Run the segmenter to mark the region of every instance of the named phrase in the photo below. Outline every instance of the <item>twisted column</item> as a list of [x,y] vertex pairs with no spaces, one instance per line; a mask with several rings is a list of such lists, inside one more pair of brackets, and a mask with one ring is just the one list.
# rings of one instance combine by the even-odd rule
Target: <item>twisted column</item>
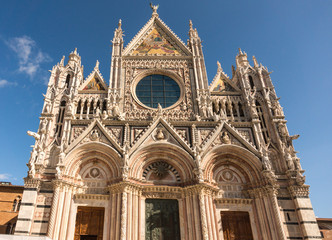
[[51,238],[53,237],[54,228],[55,224],[55,220],[56,216],[58,202],[59,196],[59,190],[60,188],[58,183],[57,182],[53,182],[54,186],[53,185],[54,190],[53,197],[52,205],[50,214],[50,218],[48,228],[47,236]]
[[122,240],[126,240],[126,231],[127,223],[126,225],[127,219],[127,192],[124,191],[122,194],[122,201],[121,218],[121,226],[120,239]]

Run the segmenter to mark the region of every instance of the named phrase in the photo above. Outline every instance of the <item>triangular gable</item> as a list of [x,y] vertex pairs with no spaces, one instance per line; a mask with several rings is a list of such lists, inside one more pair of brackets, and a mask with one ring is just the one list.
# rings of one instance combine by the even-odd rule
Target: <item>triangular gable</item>
[[203,146],[201,146],[202,152],[207,153],[210,149],[216,145],[223,144],[232,144],[240,146],[247,149],[248,150],[253,153],[257,156],[261,156],[259,152],[253,144],[249,142],[234,128],[230,125],[224,121],[223,121],[218,124],[213,132],[213,133],[208,140],[204,142]]
[[133,56],[190,56],[192,55],[190,51],[187,47],[165,23],[157,16],[153,16],[146,24],[131,41],[124,50],[123,55],[124,56],[128,55]]
[[92,72],[84,82],[79,89],[80,91],[89,92],[98,92],[102,91],[103,92],[107,91],[107,86],[104,81],[102,76],[98,68],[96,66],[95,68]]
[[236,94],[240,94],[241,90],[235,85],[223,71],[221,67],[219,61],[218,63],[218,68],[217,73],[212,82],[209,88],[211,93],[217,93]]
[[101,123],[99,120],[94,120],[81,134],[81,135],[74,140],[68,147],[65,152],[67,153],[69,152],[81,143],[94,142],[94,141],[101,142],[111,145],[119,154],[122,154],[123,150],[115,137],[113,137]]
[[168,40],[155,28],[153,28],[151,32],[147,35],[141,44],[135,49],[131,52],[131,55],[170,55],[179,56],[181,55],[179,51],[178,52],[177,47],[172,45],[169,40]]
[[235,92],[236,90],[224,79],[221,78],[221,77],[216,81],[215,81],[214,85],[212,85],[210,89],[211,89],[212,92]]
[[[182,138],[177,132],[175,128],[171,126],[168,122],[161,117],[158,117],[150,126],[150,127],[140,134],[139,139],[137,139],[133,142],[133,146],[130,150],[130,154],[134,153],[136,150],[142,146],[147,146],[153,143],[160,142],[170,143],[178,146],[182,148],[190,154],[193,155],[192,149],[190,147]],[[161,139],[157,139],[159,138],[158,134],[160,134],[165,138]]]

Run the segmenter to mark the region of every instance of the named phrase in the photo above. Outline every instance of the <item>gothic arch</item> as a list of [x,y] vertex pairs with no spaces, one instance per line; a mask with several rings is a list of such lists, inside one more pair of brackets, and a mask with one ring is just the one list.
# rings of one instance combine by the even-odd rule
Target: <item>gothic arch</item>
[[215,177],[219,168],[223,166],[228,166],[233,168],[237,172],[240,177],[241,174],[243,183],[247,183],[253,186],[260,184],[262,180],[260,177],[262,166],[260,159],[252,153],[245,149],[241,147],[233,145],[222,145],[214,148],[209,152],[205,156],[202,161],[202,167],[205,171],[204,172],[204,178],[211,182],[215,181],[214,177]]
[[100,165],[100,168],[104,168],[105,174],[108,176],[105,178],[109,179],[119,178],[120,174],[121,159],[118,153],[114,149],[107,145],[103,143],[97,143],[87,143],[75,148],[70,152],[69,152],[64,161],[65,168],[64,173],[65,175],[70,176],[76,178],[81,174],[83,174],[82,170],[90,163],[95,162]]
[[139,180],[143,180],[144,171],[153,163],[161,161],[166,163],[170,165],[174,170],[175,175],[177,179],[181,178],[181,182],[186,182],[192,180],[193,176],[194,163],[192,157],[186,152],[178,147],[171,144],[165,143],[157,143],[140,149],[133,154],[130,158],[129,163],[130,170],[129,175],[135,179]]

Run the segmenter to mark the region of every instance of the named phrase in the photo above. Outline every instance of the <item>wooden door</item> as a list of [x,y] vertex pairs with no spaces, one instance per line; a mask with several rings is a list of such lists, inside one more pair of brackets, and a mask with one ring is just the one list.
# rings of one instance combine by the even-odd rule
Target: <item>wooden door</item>
[[253,237],[250,222],[249,216],[248,212],[232,211],[222,211],[221,214],[222,227],[223,231],[224,240],[253,240]]
[[76,219],[75,230],[75,235],[74,240],[102,240],[103,236],[104,214],[104,208],[92,207],[78,207]]
[[178,204],[178,200],[151,199],[146,199],[146,231],[145,235],[147,240],[180,240],[179,215]]

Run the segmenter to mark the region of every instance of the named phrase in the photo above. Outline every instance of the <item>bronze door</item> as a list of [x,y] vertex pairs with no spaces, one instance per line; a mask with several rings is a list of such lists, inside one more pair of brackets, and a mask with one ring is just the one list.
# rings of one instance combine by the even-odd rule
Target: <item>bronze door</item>
[[147,240],[180,240],[179,216],[178,201],[176,200],[152,199],[146,199],[146,231],[145,235]]
[[253,237],[250,222],[249,216],[248,212],[230,211],[222,211],[221,213],[221,217],[223,232],[224,240],[253,240]]
[[102,240],[103,236],[104,214],[104,208],[92,207],[78,207],[76,219],[75,230],[75,235],[74,240]]

